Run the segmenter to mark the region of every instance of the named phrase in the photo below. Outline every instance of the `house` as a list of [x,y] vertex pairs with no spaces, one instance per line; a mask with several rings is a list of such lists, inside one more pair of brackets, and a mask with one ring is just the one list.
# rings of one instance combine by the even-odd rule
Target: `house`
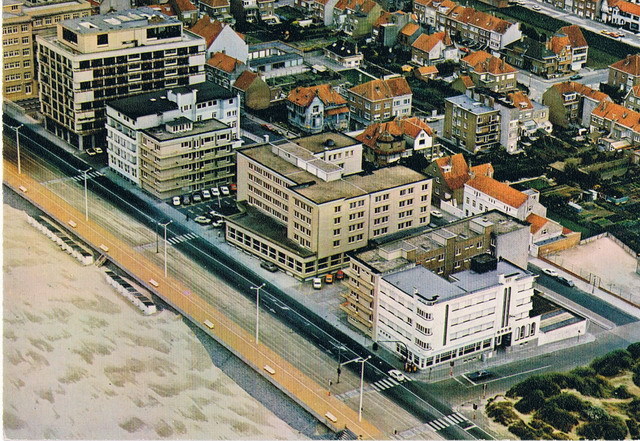
[[205,65],[205,71],[207,80],[220,85],[226,89],[230,90],[234,82],[243,71],[247,69],[246,65],[240,61],[221,52],[216,52],[212,57],[208,59]]
[[436,66],[430,65],[432,66],[422,66],[417,68],[413,70],[414,75],[419,79],[426,81],[435,79],[439,76],[439,72]]
[[456,36],[461,40],[468,40],[476,44],[481,46],[488,51],[495,54],[509,44],[520,39],[522,35],[519,22],[512,23],[494,16],[485,12],[479,11],[471,7],[455,6],[445,14],[437,13],[437,27],[439,31],[444,31]]
[[245,64],[248,57],[248,47],[243,34],[238,33],[229,25],[216,20],[212,21],[209,16],[204,15],[190,30],[194,33],[204,38],[207,45],[207,58],[211,57],[214,53],[220,52],[236,59]]
[[288,119],[289,123],[305,132],[310,134],[328,131],[346,131],[349,127],[349,109],[344,98],[329,84],[307,87],[298,87],[290,91],[287,100]]
[[485,88],[495,92],[502,93],[517,89],[517,70],[503,60],[490,54],[485,51],[477,51],[466,56],[460,60],[462,68],[467,70],[469,76],[476,87]]
[[622,27],[633,32],[638,32],[640,29],[640,7],[639,3],[622,0],[602,0],[601,9],[601,20],[606,23],[609,24]]
[[[374,317],[378,316],[381,308],[388,308],[388,304],[383,304],[378,301],[383,296],[378,292],[372,292],[371,287],[380,287],[383,276],[419,266],[443,278],[470,269],[472,259],[477,256],[488,253],[497,258],[506,259],[521,267],[527,267],[529,240],[529,224],[494,210],[472,217],[458,220],[441,227],[419,232],[409,233],[390,241],[374,241],[368,248],[350,253],[349,265],[344,272],[348,275],[344,283],[348,290],[343,294],[345,301],[340,307],[347,315],[347,322],[371,337],[376,334],[376,321]],[[425,286],[422,282],[415,287]]]
[[[415,42],[418,37],[424,33],[424,29],[419,25],[412,21],[412,22],[406,24],[400,31],[397,38],[397,44],[400,48],[402,50],[409,52],[413,43]],[[414,17],[415,20],[415,14]]]
[[200,12],[209,16],[213,20],[217,20],[229,23],[234,23],[235,21],[232,16],[230,12],[230,4],[229,0],[199,0],[198,5]]
[[326,26],[331,26],[333,23],[333,17],[335,5],[337,4],[338,0],[312,0],[307,2],[305,1],[299,2],[296,0],[296,6],[303,8],[302,4],[298,6],[298,3],[306,3],[308,6],[308,10],[311,14],[312,18]]
[[398,161],[402,158],[409,157],[416,153],[420,153],[429,158],[439,155],[439,146],[434,143],[434,132],[424,121],[416,117],[396,118],[391,121],[371,124],[360,134],[355,138],[363,144],[363,156],[366,161],[378,167],[388,166]]
[[476,176],[464,183],[463,202],[463,209],[466,216],[474,215],[487,211],[495,209],[523,221],[532,213],[542,216],[546,216],[546,208],[539,201],[539,191],[532,189],[521,191],[517,190],[507,184],[486,176]]
[[509,44],[501,51],[503,59],[508,63],[518,68],[526,70],[545,78],[551,78],[556,76],[558,64],[558,57],[550,48],[548,42],[542,42],[532,39],[525,35],[520,39]]
[[574,25],[561,27],[555,35],[551,39],[551,46],[553,51],[560,57],[565,53],[564,48],[569,48],[566,50],[567,56],[570,60],[570,64],[569,69],[573,71],[578,71],[583,68],[587,61],[589,45],[583,35],[580,26]]
[[353,87],[347,90],[347,98],[352,118],[359,123],[365,126],[373,122],[385,121],[398,116],[403,117],[410,116],[412,111],[412,92],[407,81],[404,77],[396,76],[391,76],[384,79],[376,79]]
[[232,86],[232,90],[240,95],[242,105],[254,110],[262,110],[267,108],[270,106],[272,93],[266,82],[256,73],[249,70],[244,70],[238,77]]
[[341,31],[353,38],[358,38],[370,35],[373,29],[373,25],[382,12],[382,7],[373,0],[339,0],[334,7],[334,17],[333,24],[339,32]]
[[429,35],[423,34],[418,37],[411,46],[411,61],[421,66],[433,65],[448,60],[458,61],[458,50],[447,33],[443,32],[439,32]]
[[574,1],[573,6],[572,13],[578,16],[586,18],[592,20],[598,20],[600,17],[600,0],[586,0],[584,1]]
[[266,42],[251,44],[248,51],[248,64],[252,70],[258,72],[265,78],[271,78],[283,76],[300,74],[309,70],[304,64],[303,52],[281,41]]
[[451,83],[451,87],[455,90],[465,95],[468,90],[475,88],[475,85],[470,75],[460,75]]
[[640,54],[630,54],[624,59],[618,61],[610,65],[609,68],[608,85],[619,90],[627,92],[633,87],[640,84]]
[[333,271],[346,265],[349,258],[347,253],[366,246],[370,240],[429,224],[431,185],[430,178],[403,166],[385,167],[368,174],[362,174],[362,146],[358,141],[342,133],[328,132],[289,140],[250,146],[237,150],[237,198],[245,209],[241,214],[227,217],[226,239],[230,244],[275,264],[300,279],[308,279],[320,273]]
[[445,98],[445,112],[443,136],[458,146],[473,154],[482,150],[486,150],[500,145],[500,115],[499,110],[493,108],[492,103],[486,100],[478,101],[466,95]]
[[482,176],[493,177],[494,169],[490,163],[482,164],[470,167],[461,153],[453,155],[435,159],[430,164],[425,170],[425,174],[432,177],[434,182],[432,198],[434,205],[441,207],[447,206],[462,209],[464,185],[468,180],[475,176]]
[[636,111],[640,112],[640,84],[631,88],[625,97],[624,103],[623,103],[625,107],[630,109]]
[[559,223],[548,218],[532,213],[527,217],[525,221],[530,224],[531,232],[530,254],[535,257],[567,249],[579,244],[581,236],[581,232],[574,232],[564,227]]
[[170,3],[176,13],[180,19],[185,25],[189,27],[195,24],[198,19],[198,9],[191,0],[170,0]]
[[372,34],[373,40],[383,47],[392,47],[396,45],[399,33],[405,26],[413,21],[411,14],[405,12],[400,10],[392,12],[383,11],[373,25]]
[[600,102],[593,111],[591,115],[590,131],[601,133],[605,137],[616,141],[627,140],[631,146],[636,146],[640,145],[640,113],[606,100]]
[[357,43],[342,39],[338,39],[337,41],[324,48],[324,55],[328,58],[338,63],[344,67],[351,68],[359,68],[364,58],[363,54],[358,49]]
[[437,14],[446,15],[458,4],[451,0],[414,0],[413,7],[413,12],[416,16],[419,24],[426,25],[433,33],[437,28]]
[[591,120],[591,113],[600,102],[604,100],[611,101],[610,97],[604,93],[593,89],[583,84],[571,81],[567,81],[560,83],[554,84],[543,94],[542,103],[549,107],[549,119],[551,123],[559,127],[568,128],[577,126],[588,127]]

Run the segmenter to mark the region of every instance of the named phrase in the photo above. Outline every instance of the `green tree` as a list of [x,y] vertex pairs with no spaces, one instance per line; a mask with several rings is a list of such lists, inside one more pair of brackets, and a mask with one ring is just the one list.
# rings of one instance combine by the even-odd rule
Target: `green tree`
[[537,388],[530,393],[523,396],[514,406],[517,410],[523,413],[527,414],[533,411],[540,409],[545,403],[545,399],[544,395],[542,391]]
[[620,417],[610,416],[600,420],[588,422],[578,428],[577,433],[582,436],[588,439],[619,440],[625,438],[628,432],[627,425]]
[[590,365],[598,374],[605,376],[614,376],[625,370],[631,368],[633,360],[630,353],[622,348],[609,353],[592,361]]
[[578,423],[578,419],[568,411],[559,408],[555,405],[548,403],[535,413],[534,417],[540,419],[561,431],[566,432],[570,432]]
[[640,342],[630,344],[627,348],[627,350],[634,359],[635,360],[639,360],[640,358]]

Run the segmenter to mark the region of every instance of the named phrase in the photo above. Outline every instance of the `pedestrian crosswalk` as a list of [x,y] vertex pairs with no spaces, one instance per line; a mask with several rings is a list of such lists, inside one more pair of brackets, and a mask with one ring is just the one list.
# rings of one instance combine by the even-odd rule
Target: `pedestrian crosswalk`
[[[387,389],[394,387],[401,383],[390,377],[386,377],[371,384],[366,386],[363,390],[363,392],[380,392]],[[360,389],[354,389],[343,393],[335,395],[339,400],[345,400],[353,397],[359,395]],[[413,381],[410,377],[405,381]]]
[[392,437],[396,439],[414,439],[419,434],[428,431],[439,431],[453,425],[458,425],[467,426],[472,423],[468,419],[458,412],[455,413],[441,417],[441,418],[431,421],[402,432],[394,434]]
[[[42,185],[48,185],[60,183],[68,181],[76,181],[76,182],[84,180],[85,176],[84,174],[78,174],[80,175],[70,176],[54,179],[47,181],[41,182]],[[97,177],[105,175],[101,171],[97,170],[92,171],[87,173],[87,179],[97,178]]]
[[172,237],[167,239],[167,242],[172,245],[175,245],[185,241],[195,239],[199,237],[198,235],[192,232],[189,232],[189,233]]

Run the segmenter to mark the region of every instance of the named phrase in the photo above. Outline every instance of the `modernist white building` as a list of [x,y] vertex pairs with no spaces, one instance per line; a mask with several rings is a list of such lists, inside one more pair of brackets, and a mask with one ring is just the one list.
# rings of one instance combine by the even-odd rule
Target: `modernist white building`
[[373,295],[378,298],[375,339],[382,345],[399,354],[421,369],[447,362],[461,360],[536,339],[539,332],[540,316],[529,317],[529,312],[532,308],[533,287],[535,275],[506,261],[497,261],[491,256],[483,255],[472,259],[471,269],[454,274],[445,279],[420,266],[383,276]]
[[[179,119],[194,122],[217,120],[230,129],[229,143],[237,140],[233,148],[240,146],[240,100],[238,96],[216,84],[208,82],[163,90],[112,101],[107,104],[107,149],[109,166],[121,175],[138,185],[141,185],[141,157],[142,131],[163,125]],[[179,188],[172,189],[172,193],[188,192],[201,188],[205,184],[209,186],[230,182],[235,173],[232,171],[224,176],[204,175],[199,179],[185,183]]]
[[476,176],[464,184],[463,203],[463,209],[465,216],[473,215],[494,209],[524,221],[529,215],[533,213],[543,217],[546,217],[546,208],[540,204],[539,199],[540,194],[537,190],[529,189],[522,192],[517,190],[506,184],[489,177],[483,176]]
[[57,34],[49,36],[37,35],[41,109],[47,129],[80,149],[96,146],[105,147],[105,106],[108,101],[154,90],[199,83],[205,81],[205,40],[183,29],[182,23],[178,18],[165,15],[147,7],[101,15],[65,20],[57,24]]

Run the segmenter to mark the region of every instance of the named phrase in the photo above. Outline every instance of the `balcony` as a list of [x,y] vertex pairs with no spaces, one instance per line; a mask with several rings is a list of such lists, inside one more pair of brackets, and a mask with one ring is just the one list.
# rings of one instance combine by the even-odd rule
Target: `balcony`
[[350,304],[349,302],[345,302],[340,305],[340,309],[344,311],[349,317],[350,321],[353,321],[355,325],[363,326],[364,330],[368,330],[373,327],[373,323],[368,319],[368,315],[365,317],[362,316],[360,312],[356,311]]

